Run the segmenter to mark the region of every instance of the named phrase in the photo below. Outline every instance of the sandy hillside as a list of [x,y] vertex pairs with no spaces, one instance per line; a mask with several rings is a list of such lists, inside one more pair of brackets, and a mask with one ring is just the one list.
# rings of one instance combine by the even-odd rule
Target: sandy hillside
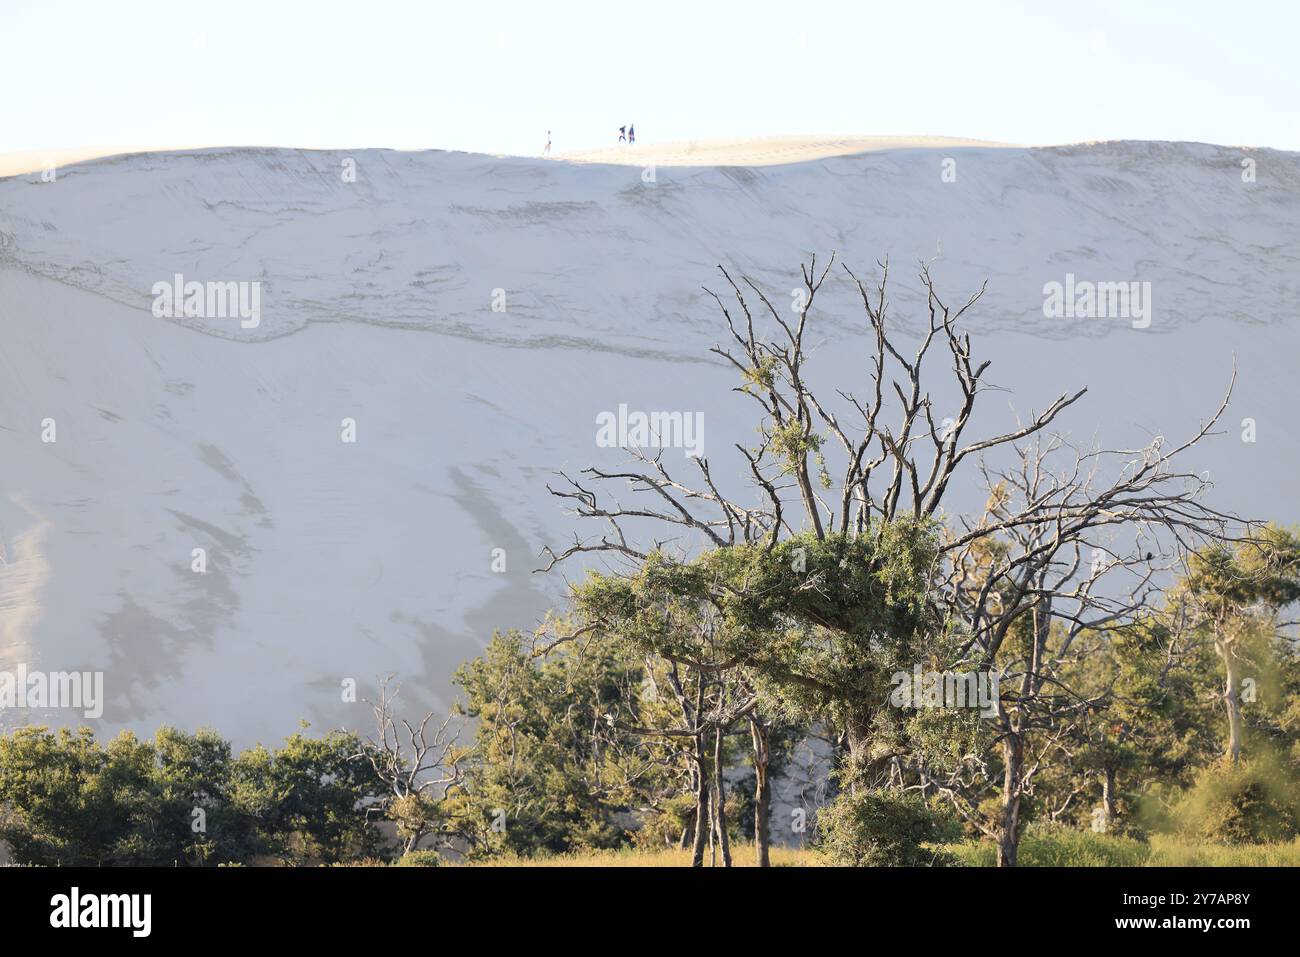
[[109,156],[136,153],[161,151],[162,148],[119,146],[100,148],[90,147],[33,151],[23,151],[0,153],[0,178],[40,172],[50,166],[61,168],[74,164]]
[[[591,150],[555,153],[551,158],[573,162],[625,165],[700,166],[765,166],[810,161],[838,156],[890,149],[994,147],[1008,145],[989,141],[935,136],[823,136],[768,137],[726,140],[695,140],[665,143],[642,143]],[[123,146],[0,153],[0,178],[36,173],[52,164],[59,168],[90,160],[126,154],[181,151],[179,147],[127,147]]]
[[[719,262],[789,303],[803,256],[835,250],[866,278],[885,255],[893,262],[892,322],[915,333],[924,310],[914,268],[924,258],[951,300],[990,284],[969,326],[994,386],[973,429],[986,435],[1071,389],[1092,387],[1067,422],[1076,439],[1133,448],[1158,435],[1181,439],[1217,402],[1235,357],[1241,374],[1228,420],[1190,465],[1212,470],[1218,504],[1285,522],[1300,520],[1293,479],[1300,467],[1295,357],[1300,351],[1300,154],[1257,150],[1258,181],[1243,184],[1240,149],[1196,144],[1130,142],[1037,149],[954,145],[859,149],[864,140],[841,140],[843,154],[770,165],[728,143],[696,149],[688,166],[661,165],[652,181],[627,166],[437,152],[212,149],[109,157],[63,168],[53,184],[28,175],[0,181],[0,668],[103,669],[108,700],[100,728],[213,725],[242,743],[279,738],[305,717],[321,728],[367,723],[366,706],[341,700],[340,682],[398,673],[413,704],[447,705],[451,672],[501,627],[530,627],[563,593],[564,575],[533,575],[541,548],[571,542],[575,524],[545,489],[556,470],[625,466],[624,453],[596,444],[596,417],[620,407],[703,414],[703,450],[724,489],[748,500],[755,495],[735,443],[753,439],[753,413],[730,371],[707,351],[727,333],[703,286],[720,289]],[[837,271],[818,295],[809,374],[832,389],[867,389],[857,290]],[[1042,287],[1069,274],[1085,279],[1151,281],[1154,310],[1149,329],[1118,321],[1045,318]],[[179,275],[201,282],[260,282],[261,322],[154,318],[152,287]],[[79,714],[4,714],[0,722],[79,722]],[[664,462],[691,474],[682,449],[668,449]],[[979,504],[978,489],[959,488],[953,506]],[[1258,422],[1258,442],[1241,443],[1240,421]],[[357,443],[340,442],[342,419],[356,420]],[[45,419],[57,420],[57,443],[41,441]],[[193,549],[206,550],[207,572],[192,571]],[[957,398],[936,389],[937,415]],[[955,157],[955,181],[941,178],[946,158]],[[728,165],[697,165],[705,152]]]

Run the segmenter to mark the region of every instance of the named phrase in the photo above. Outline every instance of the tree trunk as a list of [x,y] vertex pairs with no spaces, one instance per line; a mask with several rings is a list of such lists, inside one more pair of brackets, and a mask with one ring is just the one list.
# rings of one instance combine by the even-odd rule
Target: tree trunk
[[856,795],[861,790],[871,788],[873,775],[870,753],[870,721],[864,717],[851,716],[846,722],[846,736],[848,747],[849,772],[848,777],[850,793]]
[[[1023,772],[1025,740],[1026,731],[1015,716],[1006,716],[1007,733],[1003,740],[1004,778],[998,860],[998,867],[1013,867],[1017,865],[1018,846],[1020,835],[1020,808],[1024,785]],[[1046,587],[1046,571],[1040,571],[1036,578],[1036,585],[1042,595],[1034,607],[1032,620],[1033,642],[1029,664],[1022,679],[1021,694],[1022,700],[1038,694],[1041,684],[1040,671],[1047,645],[1052,617],[1052,594]],[[998,713],[1003,716],[1002,704],[998,702]]]
[[1023,739],[1018,731],[1009,731],[1003,742],[1003,755],[1005,768],[1003,792],[1001,829],[999,838],[998,867],[1016,867],[1019,836],[1019,816],[1021,797],[1023,754]]
[[1102,801],[1105,832],[1111,833],[1117,815],[1116,808],[1115,788],[1116,784],[1114,768],[1108,766],[1105,769],[1102,782]]
[[769,845],[770,841],[770,782],[768,776],[768,769],[770,760],[769,737],[768,730],[757,717],[751,714],[750,723],[756,780],[755,787],[755,817],[754,824],[756,863],[758,867],[770,867]]
[[695,830],[692,852],[692,867],[703,867],[705,845],[711,835],[711,819],[709,795],[710,790],[706,770],[706,757],[702,734],[696,734],[695,739],[696,793]]
[[1218,649],[1225,666],[1225,686],[1224,697],[1229,723],[1229,733],[1228,752],[1232,765],[1239,763],[1242,744],[1243,729],[1239,687],[1240,683],[1239,665],[1231,647],[1226,645],[1217,645]]
[[725,804],[726,792],[723,772],[724,752],[723,730],[720,724],[715,731],[714,764],[714,809],[716,829],[724,867],[732,867],[732,861],[727,830]]
[[870,734],[871,720],[868,716],[851,720],[847,725],[846,736],[848,744],[849,782],[849,792],[854,796],[886,785],[893,765],[893,755],[872,756],[872,739]]
[[808,516],[812,522],[815,534],[819,540],[824,537],[823,528],[821,519],[808,470],[806,458],[800,460],[800,467],[797,471],[797,479]]

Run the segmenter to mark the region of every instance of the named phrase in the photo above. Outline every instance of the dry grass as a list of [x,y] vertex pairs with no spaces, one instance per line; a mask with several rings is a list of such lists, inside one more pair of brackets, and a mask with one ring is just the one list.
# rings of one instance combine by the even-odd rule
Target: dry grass
[[1269,866],[1300,867],[1300,838],[1289,844],[1278,844],[1233,846],[1202,844],[1190,844],[1166,837],[1157,836],[1152,838],[1149,866],[1182,867],[1186,866],[1237,867]]
[[[1019,850],[1020,866],[1079,867],[1179,867],[1202,866],[1223,867],[1300,866],[1300,840],[1287,844],[1268,844],[1235,846],[1188,843],[1169,836],[1154,835],[1148,843],[1125,837],[1070,830],[1042,833],[1031,830],[1022,838]],[[991,842],[971,842],[947,846],[967,867],[993,867],[996,862],[996,848]]]
[[[690,851],[670,849],[656,850],[627,849],[616,851],[595,851],[532,859],[526,858],[506,857],[457,866],[498,867],[690,867]],[[770,852],[771,864],[778,867],[824,866],[824,858],[816,851],[796,848],[772,847]],[[756,866],[753,845],[735,845],[733,849],[733,864],[737,866]],[[710,863],[706,852],[706,866]]]
[[[1094,867],[1121,866],[1210,866],[1217,867],[1300,866],[1300,840],[1290,844],[1238,846],[1186,844],[1168,837],[1154,836],[1150,843],[1083,832],[1070,832],[1048,836],[1029,834],[1021,841],[1020,857],[1022,866]],[[478,862],[454,864],[448,860],[445,866],[496,867],[690,867],[690,851],[625,849],[617,851],[595,851],[536,858],[504,857]],[[771,863],[779,867],[827,867],[825,856],[813,849],[772,847]],[[971,842],[946,846],[967,866],[992,867],[996,860],[996,849],[989,842]],[[755,866],[753,845],[738,845],[733,848],[733,864],[745,867]]]

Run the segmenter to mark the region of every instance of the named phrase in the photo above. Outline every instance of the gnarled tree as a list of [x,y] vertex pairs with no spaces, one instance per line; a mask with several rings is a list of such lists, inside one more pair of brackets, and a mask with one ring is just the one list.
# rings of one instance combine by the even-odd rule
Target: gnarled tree
[[[1004,430],[976,436],[973,417],[991,362],[976,359],[962,321],[980,300],[983,288],[955,307],[942,300],[927,266],[919,270],[926,306],[918,342],[905,348],[889,315],[887,262],[870,287],[846,267],[842,270],[861,302],[865,332],[864,389],[827,391],[814,383],[805,343],[814,304],[834,265],[835,256],[819,273],[815,257],[803,268],[794,314],[784,316],[758,284],[719,268],[730,295],[710,293],[722,314],[730,339],[712,350],[740,374],[739,390],[759,406],[757,446],[736,445],[756,495],[751,503],[721,492],[708,459],[697,459],[691,481],[672,474],[660,455],[633,448],[634,465],[616,472],[593,467],[550,491],[606,531],[548,553],[548,567],[578,555],[607,552],[626,561],[614,574],[597,574],[577,593],[588,630],[640,640],[657,655],[692,663],[654,631],[667,604],[686,598],[717,616],[716,654],[781,706],[843,731],[852,787],[896,784],[910,747],[895,726],[902,720],[887,707],[889,674],[922,661],[996,669],[1003,681],[990,736],[999,753],[994,766],[976,754],[945,769],[926,768],[919,787],[948,796],[971,823],[998,839],[1000,864],[1015,864],[1022,797],[1044,755],[1105,701],[1105,695],[1081,696],[1065,684],[1065,666],[1082,635],[1095,636],[1141,612],[1160,587],[1161,575],[1185,551],[1229,536],[1236,520],[1204,502],[1208,480],[1178,466],[1185,452],[1209,433],[1228,400],[1185,441],[1169,447],[1159,437],[1141,449],[1077,448],[1056,427],[1057,418],[1086,395],[1086,386],[1066,392]],[[1000,775],[1001,814],[987,821],[967,795],[993,782]],[[974,513],[943,508],[954,487],[983,488],[987,505]],[[953,376],[947,403],[927,386],[940,360]],[[633,500],[621,502],[615,487],[624,486]]]

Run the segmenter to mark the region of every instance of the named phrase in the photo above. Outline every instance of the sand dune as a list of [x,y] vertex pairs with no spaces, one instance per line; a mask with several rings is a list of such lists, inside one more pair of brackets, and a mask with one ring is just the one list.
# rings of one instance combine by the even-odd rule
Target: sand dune
[[89,147],[0,153],[0,178],[40,172],[52,165],[59,168],[78,163],[109,156],[148,152],[157,152],[174,148],[117,146],[113,147]]
[[[648,142],[597,149],[554,153],[551,159],[573,162],[644,166],[765,166],[818,160],[831,157],[893,149],[994,147],[1011,145],[981,140],[934,136],[809,136],[766,137],[723,140],[693,140],[663,143]],[[136,153],[177,152],[195,147],[130,147],[121,146],[0,153],[0,178],[39,172],[51,164],[61,167],[99,158]]]
[[[340,700],[340,681],[397,673],[413,703],[445,704],[450,673],[498,628],[531,626],[564,588],[562,575],[533,575],[541,548],[570,541],[574,525],[544,487],[556,469],[624,466],[624,453],[597,445],[596,416],[620,407],[702,413],[704,449],[723,488],[749,501],[748,471],[732,443],[754,435],[752,408],[708,349],[726,332],[702,285],[717,286],[719,262],[787,298],[806,254],[834,250],[867,277],[884,255],[894,262],[891,321],[915,333],[924,310],[914,264],[925,258],[952,300],[990,283],[970,323],[979,355],[992,360],[984,432],[1084,384],[1092,388],[1068,420],[1075,438],[1135,448],[1155,435],[1180,437],[1217,403],[1235,357],[1241,375],[1228,419],[1190,465],[1213,470],[1217,505],[1288,523],[1300,519],[1293,478],[1300,464],[1295,357],[1300,347],[1300,154],[1257,150],[1258,182],[1242,183],[1242,150],[1197,144],[1131,142],[1030,149],[971,146],[957,154],[955,181],[941,179],[943,153],[920,142],[846,137],[836,140],[781,139],[614,150],[620,162],[661,164],[653,181],[597,152],[577,163],[460,153],[226,148],[129,156],[70,168],[51,184],[29,176],[0,181],[0,665],[105,671],[104,728],[214,725],[241,743],[279,738],[305,716],[321,727],[368,723],[365,706]],[[838,388],[865,389],[861,310],[853,285],[837,271],[818,295],[810,376]],[[1150,280],[1155,310],[1150,325],[1045,317],[1042,286],[1072,274],[1087,280]],[[180,273],[196,281],[261,283],[261,322],[155,318],[153,286]],[[4,714],[3,722],[78,722],[79,714]],[[1240,441],[1243,418],[1258,420],[1259,442]],[[344,417],[358,421],[357,444],[340,441]],[[44,419],[57,420],[57,443],[42,442]],[[206,549],[207,572],[193,572],[193,549]],[[953,489],[954,508],[979,489]],[[936,409],[957,400],[936,390]]]

